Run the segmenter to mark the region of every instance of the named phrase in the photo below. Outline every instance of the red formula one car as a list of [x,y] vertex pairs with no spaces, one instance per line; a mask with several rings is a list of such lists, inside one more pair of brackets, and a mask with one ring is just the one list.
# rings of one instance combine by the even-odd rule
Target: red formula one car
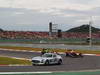
[[71,58],[83,57],[83,54],[81,53],[76,53],[76,52],[72,50],[73,51],[67,51],[65,54],[66,57],[73,57]]

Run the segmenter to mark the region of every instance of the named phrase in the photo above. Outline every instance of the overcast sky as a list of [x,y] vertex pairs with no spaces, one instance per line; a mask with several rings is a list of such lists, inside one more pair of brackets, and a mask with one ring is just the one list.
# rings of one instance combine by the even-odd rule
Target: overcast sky
[[4,29],[5,30],[16,30],[23,31],[21,30],[28,31],[48,31],[48,26],[49,22],[53,22],[54,24],[58,24],[58,28],[64,30],[62,31],[67,30],[71,28],[79,26],[83,24],[89,24],[87,23],[91,20],[90,19],[92,15],[93,25],[95,27],[100,28],[100,0],[0,0],[0,28]]

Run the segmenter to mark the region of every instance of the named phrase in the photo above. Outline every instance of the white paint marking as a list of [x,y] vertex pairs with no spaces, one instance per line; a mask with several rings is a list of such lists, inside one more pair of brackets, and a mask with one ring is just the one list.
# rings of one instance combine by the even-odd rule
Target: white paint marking
[[95,56],[97,55],[95,54],[85,54],[83,55]]
[[35,74],[48,73],[53,73],[51,72],[0,72],[0,75],[5,74]]

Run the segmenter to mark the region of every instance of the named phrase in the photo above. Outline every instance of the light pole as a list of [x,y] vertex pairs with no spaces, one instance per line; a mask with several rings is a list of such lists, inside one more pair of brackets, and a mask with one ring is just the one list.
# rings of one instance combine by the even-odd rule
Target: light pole
[[92,24],[92,16],[91,19],[89,22],[89,39],[90,37],[89,43],[90,48],[92,45],[92,28],[91,30]]

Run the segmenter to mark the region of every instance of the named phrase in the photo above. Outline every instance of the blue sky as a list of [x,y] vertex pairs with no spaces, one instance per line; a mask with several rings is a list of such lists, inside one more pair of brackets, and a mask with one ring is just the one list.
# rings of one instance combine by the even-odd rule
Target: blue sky
[[58,24],[58,29],[67,30],[71,28],[79,26],[83,24],[88,24],[89,21],[91,16],[92,16],[93,24],[94,27],[100,28],[100,0],[0,0],[0,28],[1,28],[5,30],[14,30],[23,31],[21,30],[28,31],[48,31],[48,26],[49,22],[53,22],[54,24]]

